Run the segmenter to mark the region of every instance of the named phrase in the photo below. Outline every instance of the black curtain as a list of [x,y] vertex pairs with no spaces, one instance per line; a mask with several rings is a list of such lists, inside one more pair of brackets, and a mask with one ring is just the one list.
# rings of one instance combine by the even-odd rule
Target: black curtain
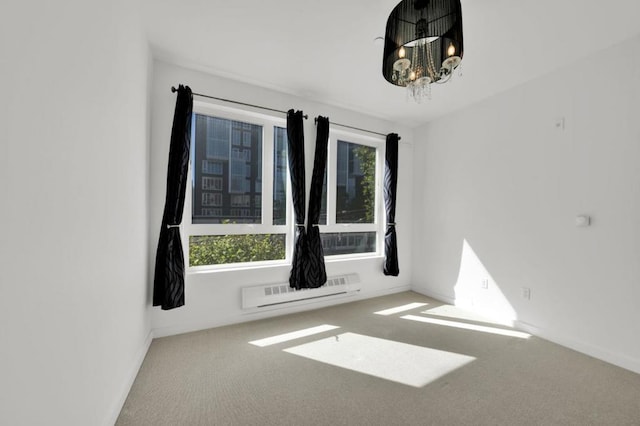
[[397,177],[398,167],[398,144],[399,138],[396,133],[387,134],[386,143],[384,186],[384,197],[387,227],[385,234],[385,259],[383,271],[385,275],[398,276],[399,272],[397,249],[397,242],[395,218],[396,208]]
[[329,118],[318,116],[316,120],[317,127],[316,136],[316,144],[313,171],[310,192],[307,233],[308,241],[308,256],[305,263],[305,274],[307,287],[312,288],[316,288],[325,284],[327,279],[322,245],[318,223],[319,223],[322,198],[322,191],[326,167],[329,130]]
[[188,167],[191,136],[191,124],[193,97],[191,89],[187,86],[180,85],[177,91],[177,97],[170,143],[165,204],[156,257],[154,283],[153,306],[160,306],[164,310],[173,309],[184,305],[185,300],[184,291],[185,268],[184,257],[179,229],[182,219],[186,187],[188,183]]
[[294,209],[296,229],[295,231],[294,250],[292,262],[292,267],[289,280],[290,286],[297,289],[306,288],[306,282],[304,272],[304,260],[307,250],[307,236],[305,230],[305,194],[306,190],[305,183],[305,167],[304,144],[303,115],[302,111],[294,111],[292,108],[287,115],[288,157]]

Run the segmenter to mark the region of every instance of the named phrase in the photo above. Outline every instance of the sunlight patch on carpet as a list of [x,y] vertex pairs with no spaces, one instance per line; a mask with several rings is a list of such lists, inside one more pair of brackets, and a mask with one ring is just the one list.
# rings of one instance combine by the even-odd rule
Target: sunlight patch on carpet
[[264,347],[280,343],[285,342],[312,335],[336,329],[341,327],[325,324],[320,326],[309,328],[287,333],[253,341],[247,342],[253,345],[261,347]]
[[387,316],[402,312],[405,312],[410,310],[415,309],[428,305],[427,303],[412,303],[410,304],[404,305],[384,310],[373,313],[375,314],[385,316]]
[[423,312],[425,314],[446,317],[456,319],[487,323],[500,325],[513,326],[513,321],[492,318],[464,309],[450,305],[442,305],[427,310]]
[[527,339],[531,337],[530,334],[514,330],[504,329],[484,326],[460,322],[437,319],[411,315],[407,315],[400,318],[414,321],[451,327],[487,333],[512,337],[515,337],[523,339]]
[[335,366],[414,387],[420,388],[475,360],[474,357],[383,339],[352,333],[345,333],[283,350],[286,352]]

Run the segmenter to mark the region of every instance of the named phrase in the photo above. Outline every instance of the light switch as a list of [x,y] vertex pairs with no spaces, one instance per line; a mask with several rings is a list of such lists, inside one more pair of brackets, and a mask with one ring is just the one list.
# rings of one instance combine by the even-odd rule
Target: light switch
[[575,219],[575,225],[578,227],[586,227],[590,226],[590,222],[591,222],[590,216],[586,215],[577,215]]

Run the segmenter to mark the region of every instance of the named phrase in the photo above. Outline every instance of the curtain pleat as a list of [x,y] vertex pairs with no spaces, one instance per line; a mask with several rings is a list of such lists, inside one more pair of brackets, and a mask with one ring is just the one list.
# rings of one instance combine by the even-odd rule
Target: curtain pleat
[[307,233],[308,243],[308,256],[305,263],[305,274],[307,287],[312,288],[316,288],[325,284],[327,279],[322,245],[318,223],[320,218],[322,195],[322,191],[326,167],[329,131],[329,121],[327,117],[317,116],[316,146],[314,160],[314,165],[310,190]]
[[164,310],[173,309],[184,305],[185,301],[184,287],[185,271],[184,257],[179,229],[182,219],[186,189],[188,182],[188,167],[191,136],[191,121],[193,102],[192,90],[187,86],[180,85],[178,89],[170,145],[165,204],[156,257],[154,281],[153,306],[160,306]]
[[384,197],[387,227],[385,234],[385,258],[383,270],[385,275],[395,276],[399,276],[399,270],[397,248],[397,241],[395,217],[396,211],[397,180],[398,166],[398,134],[392,133],[387,135],[386,142],[385,167],[384,180]]
[[304,260],[307,249],[307,236],[305,230],[305,193],[306,189],[305,184],[304,134],[303,125],[303,112],[290,109],[287,115],[288,157],[293,202],[296,228],[294,239],[294,249],[292,263],[292,267],[289,280],[290,287],[298,289],[302,288],[306,288],[304,270]]

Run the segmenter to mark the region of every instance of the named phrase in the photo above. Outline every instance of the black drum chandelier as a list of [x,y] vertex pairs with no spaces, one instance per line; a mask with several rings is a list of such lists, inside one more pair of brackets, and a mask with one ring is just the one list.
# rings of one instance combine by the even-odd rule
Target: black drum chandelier
[[460,66],[463,55],[463,39],[461,5],[460,0],[403,0],[394,8],[389,17],[386,26],[383,62],[383,74],[386,80],[395,85],[407,88],[408,95],[419,103],[426,98],[431,99],[431,83],[444,83],[450,80],[455,69]]

